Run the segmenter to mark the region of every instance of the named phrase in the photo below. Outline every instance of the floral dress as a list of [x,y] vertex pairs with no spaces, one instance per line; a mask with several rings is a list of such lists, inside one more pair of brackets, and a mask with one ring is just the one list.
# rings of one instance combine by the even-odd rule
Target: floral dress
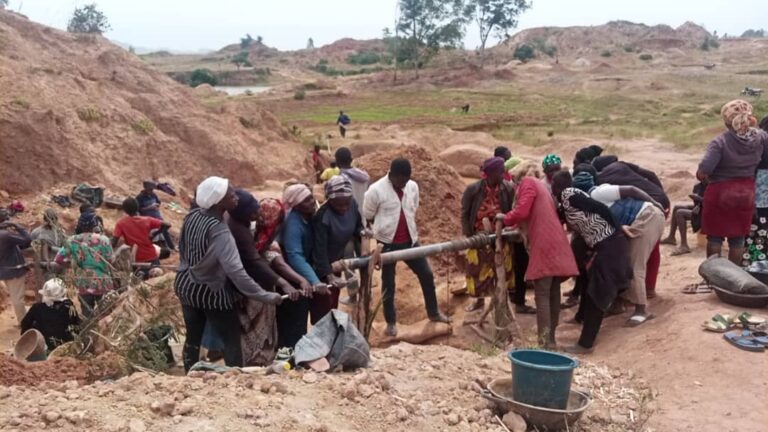
[[747,267],[757,262],[768,260],[767,250],[768,246],[768,169],[758,169],[756,176],[756,211],[750,229],[750,233],[746,240],[746,250],[743,256],[742,265]]
[[60,250],[56,258],[57,263],[71,262],[75,277],[74,283],[79,295],[89,295],[100,296],[115,288],[110,269],[110,262],[113,254],[113,250],[109,240],[106,236],[96,233],[84,233],[72,236]]

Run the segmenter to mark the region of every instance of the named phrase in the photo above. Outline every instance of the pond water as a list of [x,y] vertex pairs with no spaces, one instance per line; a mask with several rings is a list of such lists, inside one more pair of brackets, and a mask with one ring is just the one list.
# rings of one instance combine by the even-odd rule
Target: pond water
[[226,92],[229,95],[240,95],[244,94],[249,91],[255,94],[267,91],[272,88],[269,86],[216,86],[215,89]]

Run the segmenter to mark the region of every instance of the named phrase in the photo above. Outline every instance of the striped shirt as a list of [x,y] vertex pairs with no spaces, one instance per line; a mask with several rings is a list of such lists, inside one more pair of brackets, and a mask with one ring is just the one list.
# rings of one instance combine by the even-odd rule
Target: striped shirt
[[593,247],[598,243],[613,235],[616,230],[612,222],[607,220],[599,214],[586,211],[575,206],[571,201],[572,197],[578,198],[581,197],[591,199],[588,194],[579,189],[571,187],[564,190],[561,195],[563,208],[566,218],[567,223],[584,239],[588,246]]
[[194,209],[185,218],[181,233],[179,248],[182,264],[175,280],[175,291],[182,305],[205,309],[226,310],[233,310],[234,294],[226,288],[214,290],[208,284],[196,282],[191,269],[203,260],[208,250],[210,240],[209,231],[222,222],[211,216],[206,215],[199,209]]

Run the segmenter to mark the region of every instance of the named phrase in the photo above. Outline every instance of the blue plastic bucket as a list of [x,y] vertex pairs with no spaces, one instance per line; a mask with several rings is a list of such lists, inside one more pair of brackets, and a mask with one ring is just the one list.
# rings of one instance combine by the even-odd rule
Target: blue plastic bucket
[[508,356],[512,364],[512,395],[515,401],[534,406],[539,407],[563,410],[567,408],[574,369],[578,366],[578,362],[573,358],[553,352],[538,350],[519,349],[509,352]]

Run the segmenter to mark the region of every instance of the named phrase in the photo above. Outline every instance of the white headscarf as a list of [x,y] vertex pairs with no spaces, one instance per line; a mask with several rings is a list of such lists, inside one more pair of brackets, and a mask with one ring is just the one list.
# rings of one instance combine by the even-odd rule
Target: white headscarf
[[66,292],[66,288],[64,282],[58,278],[54,278],[47,281],[39,292],[42,297],[42,302],[48,306],[52,306],[54,302],[67,299]]
[[208,209],[222,201],[222,200],[226,195],[229,185],[228,179],[214,176],[210,176],[198,185],[196,192],[195,200],[199,208]]

